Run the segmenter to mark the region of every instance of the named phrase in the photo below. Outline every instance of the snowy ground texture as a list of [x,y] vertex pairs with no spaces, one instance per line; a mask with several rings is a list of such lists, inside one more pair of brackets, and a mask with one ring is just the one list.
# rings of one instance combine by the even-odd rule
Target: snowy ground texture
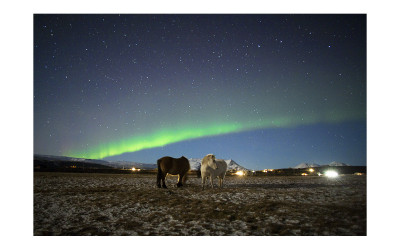
[[34,173],[34,235],[218,235],[366,235],[366,176],[347,175],[332,179],[325,177],[299,176],[287,177],[251,177],[227,176],[224,189],[212,188],[201,189],[201,179],[193,176],[183,188],[176,188],[175,183],[177,178],[173,176],[167,178],[167,189],[156,188],[156,175],[114,174],[44,173]]

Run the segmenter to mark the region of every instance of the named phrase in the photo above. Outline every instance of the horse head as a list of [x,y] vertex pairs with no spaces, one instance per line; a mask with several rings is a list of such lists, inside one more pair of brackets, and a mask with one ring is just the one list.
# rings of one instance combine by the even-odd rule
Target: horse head
[[214,169],[217,169],[217,163],[216,165],[215,155],[211,154],[208,154],[207,157],[208,163],[207,165]]

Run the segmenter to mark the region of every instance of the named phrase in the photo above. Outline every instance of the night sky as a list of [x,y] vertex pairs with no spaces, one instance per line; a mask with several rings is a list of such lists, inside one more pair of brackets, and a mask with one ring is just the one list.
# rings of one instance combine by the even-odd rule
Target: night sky
[[218,15],[42,15],[34,15],[34,153],[109,160],[124,160],[149,163],[155,163],[161,156],[200,158],[212,152],[217,158],[230,159],[249,169],[279,168],[293,167],[303,162],[325,164],[335,161],[355,165],[366,165],[366,15],[276,15]]

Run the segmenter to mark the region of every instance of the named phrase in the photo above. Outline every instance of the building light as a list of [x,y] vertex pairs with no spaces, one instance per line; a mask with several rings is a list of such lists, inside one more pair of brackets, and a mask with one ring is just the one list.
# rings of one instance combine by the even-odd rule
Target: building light
[[242,171],[237,171],[235,174],[239,176],[243,176],[245,173]]

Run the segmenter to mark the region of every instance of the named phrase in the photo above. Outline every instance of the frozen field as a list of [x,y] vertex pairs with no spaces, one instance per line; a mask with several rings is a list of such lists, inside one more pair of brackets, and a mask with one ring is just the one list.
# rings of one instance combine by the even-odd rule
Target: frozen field
[[44,173],[34,173],[34,235],[207,235],[366,235],[366,176],[358,176],[348,175],[335,178],[303,176],[293,177],[251,177],[227,176],[224,189],[208,187],[202,192],[200,178],[191,177],[184,188],[175,188],[176,177],[168,177],[167,182],[168,189],[159,189],[155,187],[156,175],[112,174]]

